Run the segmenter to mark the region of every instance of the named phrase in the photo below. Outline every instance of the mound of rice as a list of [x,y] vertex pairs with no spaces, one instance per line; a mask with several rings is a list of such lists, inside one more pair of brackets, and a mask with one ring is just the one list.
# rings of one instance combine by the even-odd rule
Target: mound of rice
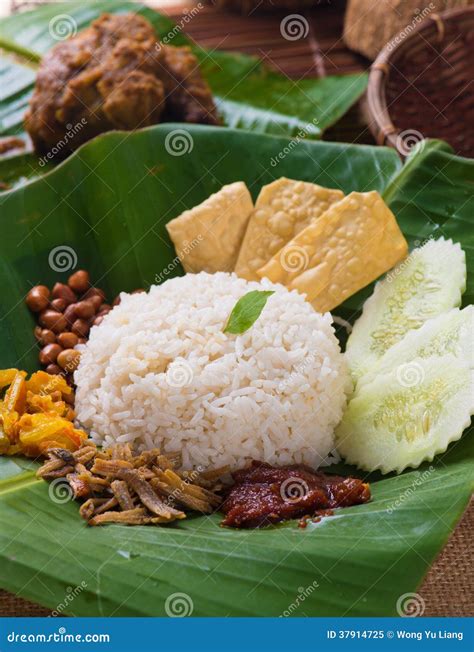
[[[156,447],[167,453],[182,452],[184,468],[200,467],[211,468],[228,465],[235,469],[253,458],[275,464],[306,463],[316,467],[324,462],[334,447],[333,430],[341,419],[346,400],[348,374],[331,323],[331,314],[317,314],[299,293],[267,281],[249,282],[227,273],[200,273],[172,279],[146,293],[121,296],[121,303],[108,314],[100,325],[92,328],[88,343],[82,347],[81,361],[75,375],[77,420],[100,446],[129,442],[140,450]],[[257,321],[242,335],[224,334],[223,329],[237,300],[249,290],[275,289]]]

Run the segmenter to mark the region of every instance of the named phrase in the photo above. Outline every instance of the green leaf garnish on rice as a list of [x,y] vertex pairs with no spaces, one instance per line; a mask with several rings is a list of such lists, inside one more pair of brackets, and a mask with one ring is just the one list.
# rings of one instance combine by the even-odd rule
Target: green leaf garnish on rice
[[223,332],[234,334],[241,334],[248,330],[253,325],[260,315],[270,295],[274,294],[274,291],[263,291],[255,290],[247,293],[238,300],[232,311]]

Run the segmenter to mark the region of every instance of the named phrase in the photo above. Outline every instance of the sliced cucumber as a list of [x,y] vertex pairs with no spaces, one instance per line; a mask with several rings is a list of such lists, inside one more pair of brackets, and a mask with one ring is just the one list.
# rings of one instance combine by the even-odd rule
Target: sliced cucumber
[[377,284],[371,297],[365,302],[362,315],[355,324],[346,346],[346,358],[354,380],[360,378],[391,347],[398,343],[408,331],[419,328],[429,319],[460,305],[462,293],[466,285],[466,272],[465,255],[459,244],[441,238],[435,241],[432,240],[412,252],[409,257],[388,273],[384,279]]
[[417,358],[408,363],[401,364],[387,374],[379,376],[371,383],[361,384],[349,404],[342,421],[336,432],[337,448],[346,461],[368,471],[381,470],[383,474],[393,471],[401,472],[407,467],[417,467],[424,461],[431,461],[435,455],[446,450],[449,443],[459,439],[474,413],[474,373],[466,363],[452,355],[425,359]]
[[427,321],[418,329],[408,332],[403,339],[388,350],[358,381],[358,387],[371,382],[379,375],[387,374],[393,369],[400,365],[409,363],[419,357],[423,359],[440,357],[450,354],[464,362],[474,370],[474,306],[470,305],[462,310],[456,308]]

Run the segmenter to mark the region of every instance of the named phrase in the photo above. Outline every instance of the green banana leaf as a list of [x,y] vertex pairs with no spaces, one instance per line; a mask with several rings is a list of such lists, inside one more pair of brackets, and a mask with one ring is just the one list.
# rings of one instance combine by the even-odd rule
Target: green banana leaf
[[[396,615],[399,596],[415,591],[461,516],[472,490],[474,438],[468,432],[432,463],[396,476],[370,475],[374,500],[369,504],[343,509],[304,530],[292,522],[258,531],[236,531],[220,527],[220,515],[193,517],[168,527],[87,527],[78,514],[78,505],[61,495],[53,486],[37,479],[26,461],[0,458],[0,587],[56,610],[75,615],[135,616],[166,615],[165,602],[174,593],[185,593],[195,616],[343,616]],[[43,177],[4,194],[1,199],[0,278],[0,365],[36,368],[37,350],[33,342],[33,320],[22,300],[32,284],[65,279],[70,271],[59,274],[51,269],[48,260],[55,247],[70,247],[69,252],[111,296],[120,291],[149,286],[176,257],[165,230],[165,222],[201,201],[225,183],[244,179],[255,198],[261,186],[283,175],[349,191],[376,189],[384,193],[411,242],[437,232],[451,235],[465,247],[471,281],[474,264],[472,233],[474,163],[451,155],[448,145],[429,140],[410,157],[404,168],[393,149],[304,141],[288,150],[288,139],[222,128],[187,126],[189,152],[173,157],[164,147],[167,137],[183,125],[161,125],[133,133],[113,132],[93,140]],[[341,466],[334,470],[358,474],[354,468]],[[472,302],[474,291],[471,282],[465,301]],[[174,273],[183,273],[173,264]]]
[[[340,118],[365,90],[367,83],[366,73],[295,81],[271,71],[256,57],[213,50],[206,50],[191,44],[200,61],[204,75],[212,88],[220,112],[226,125],[254,131],[284,135],[298,135],[319,138],[324,130]],[[0,60],[0,78],[2,87],[0,111],[0,134],[23,133],[22,119],[34,82],[34,72],[30,64],[38,64],[42,55],[58,42],[56,35],[62,38],[68,34],[73,34],[87,26],[104,11],[112,13],[136,12],[146,17],[153,25],[159,38],[174,46],[190,44],[180,25],[176,26],[171,20],[143,5],[119,0],[75,0],[68,2],[43,6],[33,11],[10,16],[0,21],[0,46],[6,53]],[[18,57],[28,64],[23,66]]]

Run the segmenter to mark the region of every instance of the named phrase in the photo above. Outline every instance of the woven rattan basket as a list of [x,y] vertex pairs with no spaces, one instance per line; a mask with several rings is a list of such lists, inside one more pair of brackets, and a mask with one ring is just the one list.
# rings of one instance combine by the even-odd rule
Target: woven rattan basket
[[429,136],[446,140],[459,155],[474,157],[474,6],[429,15],[417,26],[409,26],[387,44],[372,65],[369,81],[367,100],[370,127],[378,144],[386,144],[395,148],[404,158],[415,143]]

